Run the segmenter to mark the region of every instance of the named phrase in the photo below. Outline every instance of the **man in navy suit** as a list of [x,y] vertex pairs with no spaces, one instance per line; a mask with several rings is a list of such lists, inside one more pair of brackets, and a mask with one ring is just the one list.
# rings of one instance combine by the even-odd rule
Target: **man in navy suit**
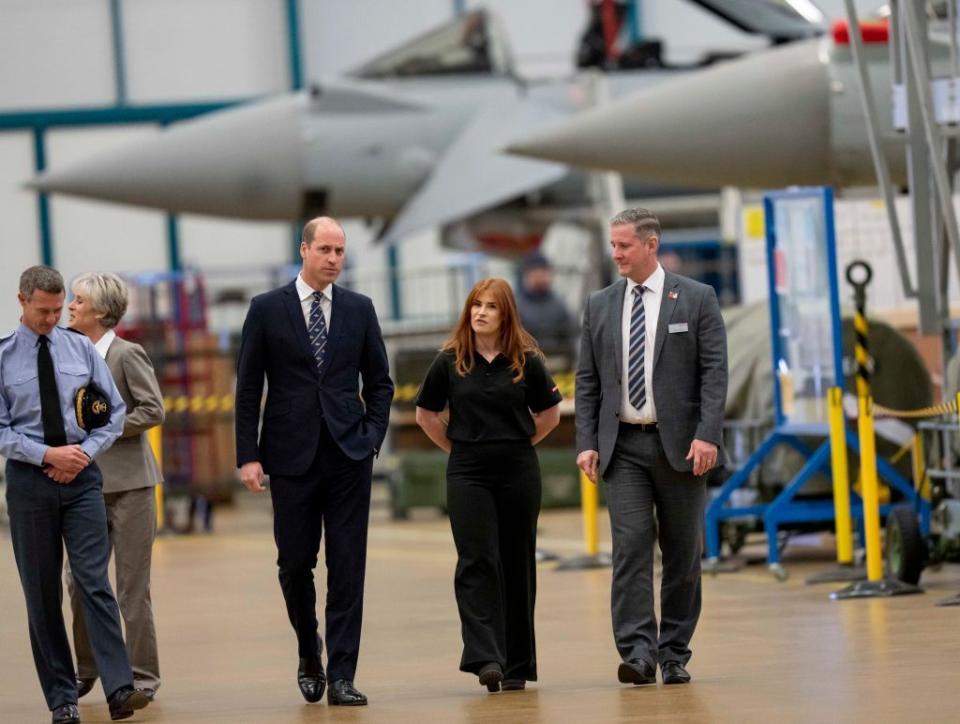
[[[298,685],[308,703],[321,700],[329,676],[328,703],[332,705],[366,705],[367,698],[353,687],[360,641],[372,462],[385,436],[394,387],[376,313],[370,299],[334,284],[343,266],[346,238],[340,223],[329,217],[318,217],[305,224],[300,249],[303,265],[295,282],[253,298],[243,328],[239,354],[236,399],[236,429],[238,464],[243,482],[251,492],[263,492],[263,474],[270,475],[280,582],[290,621],[297,635],[299,654]],[[313,570],[317,564],[322,527],[325,531],[325,556],[327,571],[326,633],[328,653],[326,675],[321,661],[322,641],[319,636]],[[264,378],[268,385],[262,428],[258,433]]]

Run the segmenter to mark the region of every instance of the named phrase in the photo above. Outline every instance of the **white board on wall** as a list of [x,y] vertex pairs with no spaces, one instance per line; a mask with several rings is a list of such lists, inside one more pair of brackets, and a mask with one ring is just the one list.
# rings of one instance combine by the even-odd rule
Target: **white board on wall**
[[[867,260],[873,271],[872,281],[867,289],[867,314],[881,314],[887,310],[916,310],[917,300],[907,298],[903,292],[895,250],[883,202],[878,199],[836,199],[834,210],[840,297],[841,306],[852,306],[852,289],[845,279],[845,270],[848,264],[857,259]],[[748,205],[743,208],[740,240],[738,244],[741,297],[745,304],[766,299],[768,294],[765,233],[762,206]],[[916,254],[909,197],[897,197],[896,204],[910,276],[916,285]],[[949,297],[952,303],[960,302],[955,261],[951,258]],[[954,204],[960,216],[960,199],[954,198]]]

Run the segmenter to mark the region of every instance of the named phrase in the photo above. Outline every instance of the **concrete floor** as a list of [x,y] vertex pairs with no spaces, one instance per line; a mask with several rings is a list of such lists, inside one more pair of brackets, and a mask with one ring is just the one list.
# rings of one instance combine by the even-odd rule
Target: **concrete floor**
[[[364,639],[356,685],[370,697],[370,707],[351,710],[304,704],[295,684],[296,651],[276,579],[269,502],[241,492],[238,506],[216,512],[214,534],[159,538],[156,545],[153,584],[164,683],[156,701],[133,721],[194,722],[551,722],[955,722],[960,720],[960,608],[936,608],[935,601],[960,591],[960,566],[924,573],[927,595],[834,603],[827,597],[838,585],[804,586],[804,577],[829,565],[830,553],[818,536],[787,548],[785,562],[793,575],[784,583],[775,582],[762,564],[704,581],[704,614],[693,645],[691,686],[626,688],[616,681],[617,655],[612,642],[609,608],[609,569],[556,573],[548,562],[540,566],[537,615],[540,680],[525,692],[488,695],[471,676],[459,672],[459,626],[452,588],[455,555],[446,520],[424,511],[406,522],[391,522],[378,508],[371,525]],[[24,605],[6,528],[0,534],[0,723],[49,722],[30,655]],[[541,519],[541,546],[567,556],[580,551],[580,521],[577,512],[545,512]],[[82,702],[84,722],[110,721],[99,684]],[[762,555],[762,545],[747,550]]]

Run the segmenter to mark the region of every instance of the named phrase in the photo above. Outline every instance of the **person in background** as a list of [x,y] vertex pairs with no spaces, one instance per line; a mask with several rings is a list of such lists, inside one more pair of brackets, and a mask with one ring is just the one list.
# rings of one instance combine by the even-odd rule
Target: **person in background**
[[[88,339],[58,327],[66,294],[60,273],[47,266],[33,266],[20,276],[18,299],[23,311],[18,328],[0,336],[0,455],[6,458],[7,499],[12,545],[25,598],[32,651],[40,683],[54,724],[77,724],[80,720],[77,685],[62,609],[61,574],[65,547],[81,595],[95,660],[108,701],[111,719],[125,719],[149,703],[149,696],[133,687],[133,676],[122,636],[119,610],[108,579],[109,541],[100,470],[94,459],[122,434],[125,406],[107,366]],[[77,413],[77,396],[95,385],[100,391],[98,425],[82,425]]]
[[[157,521],[155,487],[162,482],[162,474],[145,432],[164,422],[163,398],[152,363],[142,347],[117,336],[114,329],[126,312],[128,301],[127,287],[117,275],[106,273],[86,273],[76,278],[72,285],[73,298],[68,307],[70,329],[87,336],[107,365],[127,409],[122,434],[110,449],[103,452],[97,460],[102,475],[110,541],[115,561],[118,600],[125,627],[127,651],[134,675],[134,684],[152,700],[160,686],[159,660],[150,589],[151,561]],[[98,676],[87,626],[82,611],[82,596],[68,565],[65,575],[72,609],[78,695],[82,697],[91,690]]]
[[573,363],[576,337],[573,319],[567,307],[553,289],[554,274],[550,263],[542,253],[535,251],[524,258],[521,267],[521,283],[516,298],[516,303],[522,325],[532,335],[547,358],[559,358],[559,366],[566,370],[570,370]]
[[[534,626],[534,609],[536,589],[536,533],[541,497],[541,478],[535,446],[558,424],[561,395],[547,371],[535,340],[521,327],[511,289],[503,279],[485,279],[477,283],[469,294],[456,327],[427,372],[416,401],[416,420],[431,440],[450,454],[447,470],[447,506],[458,556],[454,582],[464,647],[459,669],[476,675],[489,691],[524,689],[526,682],[537,680]],[[440,415],[449,406],[449,422]]]

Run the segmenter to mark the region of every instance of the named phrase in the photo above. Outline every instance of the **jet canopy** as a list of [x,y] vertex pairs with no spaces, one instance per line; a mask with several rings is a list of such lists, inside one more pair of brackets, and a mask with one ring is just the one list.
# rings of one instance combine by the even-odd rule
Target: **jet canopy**
[[459,74],[477,74],[507,76],[513,75],[513,62],[505,31],[495,16],[483,9],[478,9],[436,28],[369,61],[349,74],[356,78],[378,80]]

